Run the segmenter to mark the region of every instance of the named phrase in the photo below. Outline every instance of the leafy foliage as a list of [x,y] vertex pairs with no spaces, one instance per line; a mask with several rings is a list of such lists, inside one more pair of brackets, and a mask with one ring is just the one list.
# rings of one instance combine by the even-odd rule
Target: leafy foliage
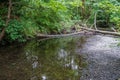
[[111,22],[113,22],[117,24],[117,26],[120,20],[120,3],[118,3],[118,2],[114,0],[113,1],[111,0],[112,1],[105,0],[107,1],[103,1],[99,4],[100,8],[104,10],[107,15],[109,15],[110,21]]
[[12,20],[12,22],[11,20],[6,30],[7,38],[9,40],[12,42],[13,41],[17,41],[21,42],[25,41],[23,31],[23,25],[21,24],[16,20]]
[[[26,39],[24,38],[34,37],[34,35],[38,33],[51,34],[56,34],[61,33],[63,29],[65,29],[69,30],[73,24],[75,23],[70,21],[74,20],[72,21],[77,20],[85,22],[84,21],[88,20],[89,25],[94,23],[94,16],[96,12],[97,14],[97,20],[98,26],[102,26],[106,25],[107,27],[110,26],[115,26],[119,31],[120,29],[120,2],[117,0],[19,0],[12,0],[13,2],[11,15],[11,19],[9,24],[7,27],[6,31],[6,35],[5,39],[8,40],[10,40],[10,42],[15,41],[23,41]],[[8,4],[8,0],[1,0],[4,2],[0,3],[0,33],[2,30],[3,27],[4,29],[6,18],[7,18]]]
[[[38,2],[30,0],[30,1],[26,3],[29,3],[27,7],[25,6],[23,6],[21,10],[23,13],[21,14],[25,14],[24,17],[29,18],[30,18],[36,23],[39,28],[41,32],[46,33],[51,33],[51,32],[55,33],[59,32],[60,25],[59,24],[60,21],[67,20],[69,16],[67,13],[67,9],[66,6],[65,6],[61,3],[58,1],[51,0],[48,4],[48,1],[47,3],[42,1],[36,1]],[[28,7],[28,6],[32,6],[33,8]]]
[[22,30],[26,38],[27,36],[27,38],[30,37],[34,37],[34,36],[39,30],[39,29],[35,23],[36,22],[30,21],[32,20],[27,20],[23,18],[20,20],[22,20],[21,23],[23,27],[23,29]]

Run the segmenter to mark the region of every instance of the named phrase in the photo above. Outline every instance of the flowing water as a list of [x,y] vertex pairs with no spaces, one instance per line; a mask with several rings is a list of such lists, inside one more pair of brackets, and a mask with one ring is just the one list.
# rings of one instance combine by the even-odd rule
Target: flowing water
[[90,36],[75,36],[63,38],[50,39],[42,40],[36,40],[30,41],[25,44],[21,45],[16,45],[14,46],[12,45],[8,47],[0,48],[0,80],[116,80],[120,78],[120,47],[118,46],[117,46],[119,42],[118,38],[111,37],[109,36],[96,35],[92,35]]

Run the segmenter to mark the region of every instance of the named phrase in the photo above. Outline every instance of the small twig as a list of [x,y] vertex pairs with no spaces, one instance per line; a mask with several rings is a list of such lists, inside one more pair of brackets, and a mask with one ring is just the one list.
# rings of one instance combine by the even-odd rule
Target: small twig
[[112,26],[111,29],[115,32],[117,32],[117,30],[115,30]]
[[86,24],[89,20],[93,15],[93,13],[92,13],[85,22]]
[[93,23],[90,27],[91,30],[94,25]]
[[85,25],[91,17],[90,15],[87,20],[85,21]]

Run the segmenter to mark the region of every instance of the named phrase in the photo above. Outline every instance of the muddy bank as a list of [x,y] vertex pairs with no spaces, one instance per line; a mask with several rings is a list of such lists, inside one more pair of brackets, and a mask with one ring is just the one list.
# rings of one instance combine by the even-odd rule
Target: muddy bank
[[89,37],[86,42],[83,46],[82,51],[81,49],[77,51],[81,53],[87,57],[85,58],[88,63],[88,65],[86,69],[83,69],[83,73],[80,79],[81,80],[116,80],[120,78],[120,47],[118,46],[117,46],[119,42],[118,39],[119,38],[115,38],[111,36],[109,36],[96,35]]

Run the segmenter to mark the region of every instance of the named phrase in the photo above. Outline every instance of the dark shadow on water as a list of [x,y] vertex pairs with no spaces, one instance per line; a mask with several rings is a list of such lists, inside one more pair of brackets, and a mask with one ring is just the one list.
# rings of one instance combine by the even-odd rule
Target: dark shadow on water
[[41,41],[34,41],[36,40],[27,43],[26,45],[22,46],[15,47],[11,47],[0,49],[0,80],[79,80],[81,76],[82,72],[82,69],[86,67],[87,63],[86,64],[83,57],[79,52],[79,56],[76,50],[82,48],[82,46],[85,42],[86,38],[84,37],[68,37],[66,38],[52,39]]

